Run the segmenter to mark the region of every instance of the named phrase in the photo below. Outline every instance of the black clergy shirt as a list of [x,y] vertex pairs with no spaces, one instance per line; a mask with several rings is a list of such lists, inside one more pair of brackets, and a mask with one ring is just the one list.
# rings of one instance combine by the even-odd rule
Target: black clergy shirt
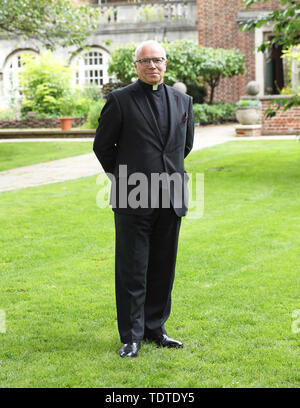
[[166,93],[165,85],[162,83],[158,85],[157,90],[153,90],[153,85],[147,84],[139,79],[138,81],[145,91],[151,107],[155,116],[160,131],[162,135],[165,142],[167,141],[168,134],[169,130],[169,108],[168,99]]

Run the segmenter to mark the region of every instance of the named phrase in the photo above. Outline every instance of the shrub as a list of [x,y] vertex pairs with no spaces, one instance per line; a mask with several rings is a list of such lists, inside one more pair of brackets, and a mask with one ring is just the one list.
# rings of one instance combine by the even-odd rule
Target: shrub
[[23,56],[24,69],[19,73],[21,89],[24,95],[21,111],[23,115],[30,111],[34,111],[37,115],[46,116],[59,115],[61,105],[59,101],[70,89],[71,78],[72,74],[71,68],[67,67],[54,59],[50,51],[49,50],[37,59],[31,55],[27,55]]
[[194,104],[193,106],[194,120],[195,124],[203,124],[208,122],[208,117],[205,111],[205,109],[204,104]]
[[105,103],[105,99],[102,99],[98,101],[94,101],[91,103],[87,118],[87,120],[82,127],[84,128],[91,129],[96,129],[98,125],[98,120],[101,112]]
[[193,104],[194,119],[195,123],[198,123],[202,125],[207,124],[213,124],[222,123],[230,121],[235,121],[236,104],[229,104],[222,102],[218,102],[210,105],[208,104]]

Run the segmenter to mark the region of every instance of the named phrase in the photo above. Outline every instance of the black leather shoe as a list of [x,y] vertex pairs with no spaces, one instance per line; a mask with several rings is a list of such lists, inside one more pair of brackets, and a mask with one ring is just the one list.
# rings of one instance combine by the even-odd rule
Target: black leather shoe
[[161,347],[176,348],[183,348],[183,343],[175,339],[170,338],[170,337],[165,334],[163,334],[158,337],[145,337],[146,340],[154,341],[157,345]]
[[137,357],[138,353],[138,351],[140,348],[141,347],[140,342],[135,342],[131,343],[124,343],[119,352],[121,358],[122,357]]

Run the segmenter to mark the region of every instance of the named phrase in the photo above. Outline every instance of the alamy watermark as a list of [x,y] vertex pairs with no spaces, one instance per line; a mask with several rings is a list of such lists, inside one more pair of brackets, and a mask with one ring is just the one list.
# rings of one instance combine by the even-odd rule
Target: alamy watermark
[[148,175],[140,172],[129,172],[126,165],[120,165],[118,174],[102,173],[98,176],[96,182],[100,188],[97,194],[96,201],[98,208],[105,208],[109,206],[113,208],[129,208],[133,209],[142,208],[170,208],[171,204],[176,209],[188,208],[187,218],[201,218],[204,213],[204,174],[200,173],[192,174],[175,172],[171,174],[165,173],[152,173]]
[[0,309],[0,333],[6,333],[6,314],[4,310],[2,309]]

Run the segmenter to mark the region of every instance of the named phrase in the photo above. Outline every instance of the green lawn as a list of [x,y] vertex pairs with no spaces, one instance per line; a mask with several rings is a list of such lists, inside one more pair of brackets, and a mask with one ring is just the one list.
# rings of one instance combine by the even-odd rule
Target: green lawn
[[186,170],[205,173],[205,211],[203,219],[183,219],[174,288],[172,313],[166,325],[168,334],[185,342],[185,348],[181,350],[158,349],[153,344],[143,344],[137,359],[121,359],[117,353],[120,346],[117,330],[114,291],[114,241],[113,216],[110,209],[99,209],[96,205],[97,186],[94,177],[0,194],[1,247],[0,270],[1,277],[0,308],[6,312],[6,333],[0,333],[0,387],[296,387],[300,386],[300,334],[292,331],[293,311],[300,308],[300,269],[299,265],[300,243],[300,143],[293,141],[235,141],[193,153],[186,161]]
[[19,143],[10,142],[0,143],[0,171],[11,169],[17,167],[30,165],[62,158],[64,158],[78,155],[92,152],[92,142],[85,141],[83,142],[73,142],[67,141],[63,142],[57,141],[59,142],[17,142]]

